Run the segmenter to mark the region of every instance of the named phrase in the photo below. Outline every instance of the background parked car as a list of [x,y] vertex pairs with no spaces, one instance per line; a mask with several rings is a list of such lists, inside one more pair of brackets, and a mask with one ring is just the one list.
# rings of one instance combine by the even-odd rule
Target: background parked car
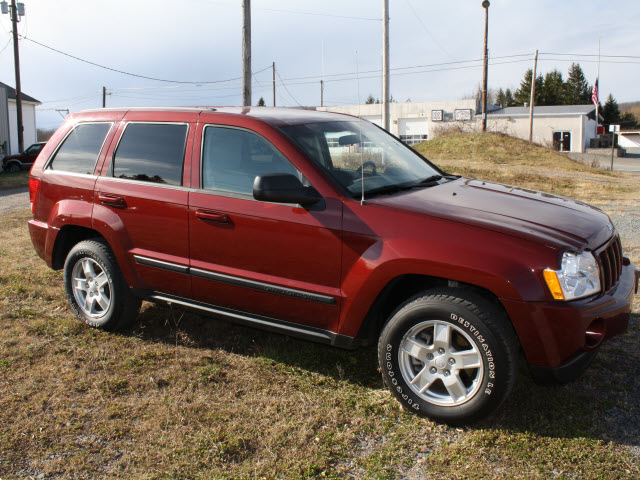
[[38,142],[40,143],[35,143],[30,146],[23,152],[19,154],[6,156],[2,160],[2,167],[4,171],[13,172],[17,172],[21,170],[29,170],[44,146],[46,142]]

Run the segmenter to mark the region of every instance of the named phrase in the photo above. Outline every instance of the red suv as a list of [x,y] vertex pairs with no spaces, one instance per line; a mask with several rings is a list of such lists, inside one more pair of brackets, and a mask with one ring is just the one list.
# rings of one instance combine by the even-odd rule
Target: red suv
[[70,306],[89,326],[107,329],[123,328],[136,317],[141,300],[167,302],[260,328],[346,348],[377,342],[383,380],[405,408],[441,421],[460,424],[486,416],[503,402],[514,382],[518,358],[523,354],[535,379],[567,382],[583,372],[604,340],[626,330],[639,273],[622,251],[619,237],[606,214],[592,206],[563,197],[448,174],[375,125],[350,116],[292,109],[200,108],[100,110],[71,115],[45,146],[30,173],[30,194],[33,216],[28,225],[35,249],[51,268],[64,270],[64,282]]

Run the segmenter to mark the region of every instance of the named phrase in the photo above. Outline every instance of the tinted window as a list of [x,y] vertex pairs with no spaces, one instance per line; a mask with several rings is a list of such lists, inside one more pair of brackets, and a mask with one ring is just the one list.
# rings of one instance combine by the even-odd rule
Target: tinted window
[[53,170],[57,170],[85,174],[93,174],[97,160],[106,136],[112,124],[107,123],[100,123],[98,124],[79,124],[75,128],[67,137],[62,145],[58,150],[50,165]]
[[182,185],[183,166],[187,129],[187,125],[131,123],[127,125],[117,148],[113,162],[113,177],[124,178],[173,185]]
[[284,173],[296,175],[304,181],[301,175],[277,149],[262,137],[247,131],[233,128],[215,127],[206,127],[202,161],[202,178],[203,188],[221,190],[251,195],[255,176],[273,173]]
[[38,154],[42,149],[44,145],[41,145],[35,144],[31,146],[24,152],[27,154]]

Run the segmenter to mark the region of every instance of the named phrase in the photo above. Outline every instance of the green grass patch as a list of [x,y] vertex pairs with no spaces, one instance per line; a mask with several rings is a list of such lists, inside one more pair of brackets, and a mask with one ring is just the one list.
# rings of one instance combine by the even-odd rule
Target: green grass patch
[[20,188],[28,186],[28,179],[29,171],[11,172],[2,171],[0,174],[0,190],[7,190]]

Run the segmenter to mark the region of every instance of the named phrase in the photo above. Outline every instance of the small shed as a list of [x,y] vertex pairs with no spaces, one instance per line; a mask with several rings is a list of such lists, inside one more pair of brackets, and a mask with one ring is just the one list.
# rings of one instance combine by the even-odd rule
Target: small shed
[[[562,152],[583,152],[589,147],[591,139],[596,137],[595,105],[559,105],[555,106],[534,106],[533,131],[532,140],[537,143],[551,147]],[[488,113],[488,130],[500,132],[523,139],[529,139],[529,125],[530,111],[529,107],[507,107]],[[602,122],[603,117],[599,115]]]
[[[16,92],[15,88],[0,82],[0,156],[20,153],[18,146],[17,119]],[[23,133],[24,147],[26,148],[37,141],[36,112],[36,106],[42,104],[38,100],[22,92],[22,101]]]

